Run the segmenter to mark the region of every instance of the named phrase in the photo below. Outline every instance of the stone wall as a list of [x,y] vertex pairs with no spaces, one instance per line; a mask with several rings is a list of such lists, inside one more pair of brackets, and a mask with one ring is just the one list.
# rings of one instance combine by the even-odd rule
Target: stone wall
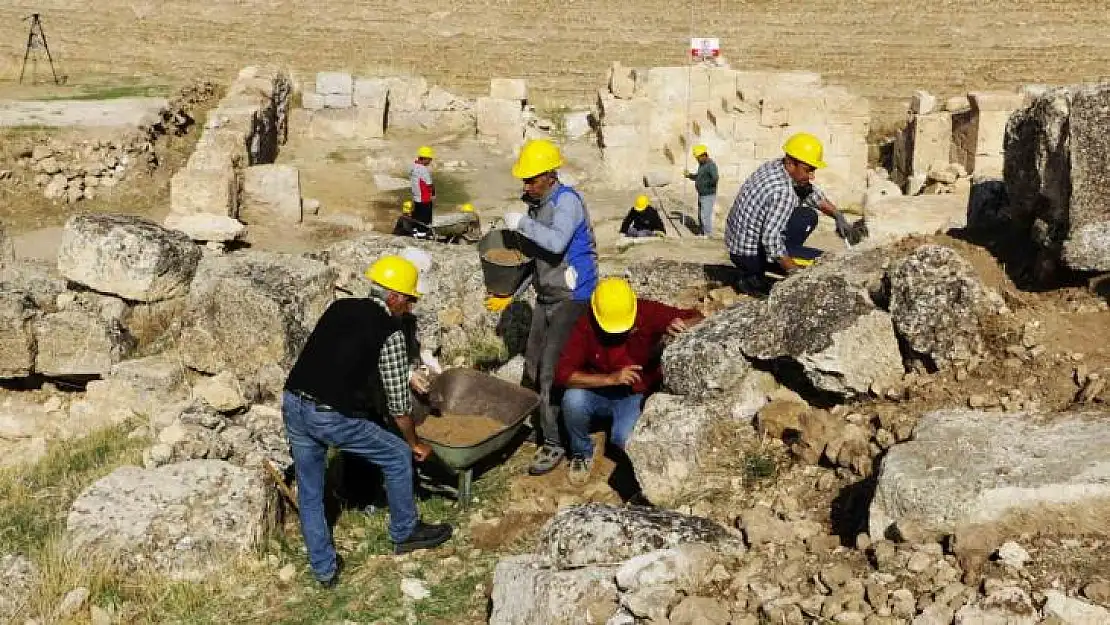
[[238,221],[240,196],[245,169],[251,166],[272,163],[276,157],[279,146],[285,142],[288,130],[288,112],[292,83],[284,70],[249,67],[241,71],[224,98],[209,114],[203,133],[185,167],[176,173],[171,181],[171,210],[165,221],[166,227],[182,231],[197,241],[229,241],[242,236],[245,227]]
[[600,141],[610,184],[626,189],[641,186],[646,173],[679,179],[684,168],[694,169],[696,162],[688,154],[693,145],[704,143],[721,170],[721,194],[733,193],[750,173],[765,161],[780,155],[784,139],[798,131],[812,132],[824,141],[829,167],[818,174],[818,181],[838,199],[854,198],[865,189],[870,108],[866,100],[838,87],[824,86],[820,75],[804,72],[756,72],[717,67],[661,67],[633,70],[614,62],[606,87],[599,90],[596,115],[600,123]]

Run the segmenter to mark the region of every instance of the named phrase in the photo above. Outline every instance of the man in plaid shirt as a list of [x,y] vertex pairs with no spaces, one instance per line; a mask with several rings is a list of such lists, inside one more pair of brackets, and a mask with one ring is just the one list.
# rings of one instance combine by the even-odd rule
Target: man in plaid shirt
[[415,502],[413,460],[425,461],[432,451],[416,434],[410,390],[426,394],[429,382],[425,374],[413,368],[403,320],[421,295],[418,288],[419,272],[413,262],[400,256],[385,256],[373,264],[365,273],[373,285],[370,298],[342,298],[330,304],[313,329],[286,380],[283,396],[283,419],[294,462],[301,526],[312,569],[317,580],[326,587],[334,587],[343,561],[337,557],[325,514],[324,491],[328,447],[333,447],[379,466],[384,474],[390,514],[389,531],[396,554],[437,546],[450,538],[453,529],[448,524],[428,524],[421,521]]
[[764,273],[769,268],[777,268],[789,274],[801,268],[797,260],[803,244],[817,224],[816,210],[836,219],[838,235],[845,236],[850,227],[847,221],[821,190],[812,183],[816,169],[825,167],[822,144],[819,139],[807,133],[798,133],[786,141],[782,158],[764,163],[743,184],[731,208],[726,222],[725,241],[731,260],[741,270],[740,290],[755,295],[765,295],[770,288]]

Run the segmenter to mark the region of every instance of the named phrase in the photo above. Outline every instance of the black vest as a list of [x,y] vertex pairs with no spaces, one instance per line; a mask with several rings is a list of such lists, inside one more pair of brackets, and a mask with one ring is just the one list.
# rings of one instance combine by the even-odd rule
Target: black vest
[[284,389],[301,391],[344,413],[369,412],[374,416],[386,417],[386,401],[378,364],[384,342],[391,335],[402,328],[403,324],[374,300],[361,298],[344,298],[333,302],[321,317],[306,342],[285,383]]

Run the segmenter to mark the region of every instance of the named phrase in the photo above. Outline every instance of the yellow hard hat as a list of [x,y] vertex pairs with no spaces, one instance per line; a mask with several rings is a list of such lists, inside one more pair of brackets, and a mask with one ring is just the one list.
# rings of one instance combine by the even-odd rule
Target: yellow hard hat
[[699,157],[699,156],[707,154],[708,150],[706,145],[702,144],[697,144],[692,149],[692,153],[694,157]]
[[634,206],[635,210],[640,211],[644,211],[650,205],[650,201],[647,195],[640,195],[636,198]]
[[413,204],[411,200],[405,200],[402,204],[402,210],[403,214],[411,214],[413,210]]
[[468,203],[463,203],[459,208],[460,212],[469,213],[474,212],[474,208],[472,204]]
[[827,166],[823,159],[823,147],[821,141],[814,135],[805,132],[795,134],[788,138],[783,147],[785,154],[799,161],[819,169]]
[[599,281],[591,297],[591,309],[598,324],[605,333],[616,334],[627,332],[633,326],[637,311],[637,298],[631,286],[626,280],[615,277],[608,277]]
[[528,179],[544,173],[556,170],[564,164],[559,148],[549,140],[543,139],[534,139],[526,142],[521,149],[517,160],[512,168],[512,175],[519,179]]
[[418,290],[419,272],[416,266],[409,260],[397,255],[389,255],[379,259],[367,269],[364,275],[374,283],[386,289],[412,297],[418,297],[422,295]]
[[421,158],[434,158],[435,156],[434,151],[431,147],[427,146],[421,146],[417,152],[417,156]]

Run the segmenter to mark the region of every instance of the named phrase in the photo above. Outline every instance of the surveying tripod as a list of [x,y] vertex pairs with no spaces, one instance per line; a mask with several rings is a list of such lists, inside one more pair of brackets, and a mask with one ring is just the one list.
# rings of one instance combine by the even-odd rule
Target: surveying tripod
[[27,65],[28,59],[32,60],[33,72],[37,77],[37,68],[39,57],[38,49],[44,50],[50,66],[55,84],[58,85],[62,82],[57,75],[43,28],[39,13],[34,13],[22,21],[31,21],[22,68],[20,74],[19,83],[22,84]]

